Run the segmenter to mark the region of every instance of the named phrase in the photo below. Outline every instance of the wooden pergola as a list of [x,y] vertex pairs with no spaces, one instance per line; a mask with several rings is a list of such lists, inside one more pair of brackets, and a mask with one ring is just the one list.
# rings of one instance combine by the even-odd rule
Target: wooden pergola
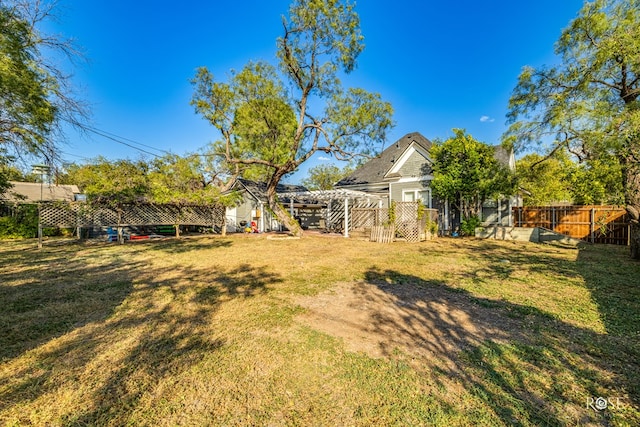
[[326,203],[327,207],[326,217],[329,218],[331,214],[330,209],[333,201],[341,201],[344,207],[344,229],[343,231],[344,237],[349,237],[349,207],[361,202],[365,202],[369,205],[373,203],[380,204],[381,198],[378,196],[359,191],[344,189],[334,189],[330,190],[321,190],[297,192],[278,193],[278,197],[289,199],[290,212],[293,217],[294,204],[302,206],[320,203]]

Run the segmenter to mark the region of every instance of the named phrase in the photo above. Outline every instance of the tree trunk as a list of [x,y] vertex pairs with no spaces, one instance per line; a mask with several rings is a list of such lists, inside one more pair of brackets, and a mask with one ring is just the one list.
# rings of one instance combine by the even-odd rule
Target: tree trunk
[[271,211],[275,214],[277,218],[290,232],[293,236],[302,236],[303,232],[301,226],[277,200],[276,193],[276,186],[279,181],[272,178],[268,184],[267,189],[268,204]]
[[635,139],[629,143],[628,151],[622,160],[622,165],[623,179],[626,207],[630,222],[630,253],[632,258],[640,260],[640,162],[637,157],[640,152],[640,139]]
[[[640,223],[636,220],[632,219],[630,229],[630,249],[631,257],[634,259],[640,260]],[[637,205],[636,208],[640,208]]]
[[225,237],[227,234],[227,223],[226,212],[226,208],[224,213],[221,228],[221,236]]

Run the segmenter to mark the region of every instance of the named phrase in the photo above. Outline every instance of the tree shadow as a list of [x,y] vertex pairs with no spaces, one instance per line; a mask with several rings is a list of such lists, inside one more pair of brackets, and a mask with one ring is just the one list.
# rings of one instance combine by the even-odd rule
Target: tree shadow
[[61,250],[54,248],[41,250],[25,248],[14,251],[3,251],[3,261],[0,265],[0,300],[4,306],[0,318],[0,361],[10,359],[53,339],[85,325],[90,322],[100,321],[111,315],[113,311],[132,291],[131,275],[143,265],[137,262],[121,263],[107,267],[93,265],[82,261],[78,254],[83,251],[85,256],[91,256],[92,249],[79,245],[73,245]]
[[[366,273],[365,282],[355,288],[359,301],[389,308],[370,313],[361,331],[377,336],[380,353],[393,358],[398,348],[418,358],[425,372],[435,372],[432,378],[438,384],[445,378],[459,380],[466,390],[485,403],[492,410],[494,418],[507,425],[558,425],[596,423],[608,423],[616,415],[610,411],[597,411],[587,405],[589,398],[595,398],[607,392],[624,394],[627,405],[637,408],[640,386],[637,364],[631,371],[628,363],[638,364],[638,347],[626,342],[563,322],[535,307],[475,296],[465,290],[453,289],[444,282],[425,281],[419,277],[403,274],[396,271],[371,268]],[[564,264],[547,267],[567,272]],[[637,421],[640,414],[637,410],[628,416]]]
[[184,253],[202,250],[209,250],[215,248],[226,248],[231,247],[233,243],[232,240],[221,238],[217,236],[197,236],[199,237],[175,238],[170,238],[158,240],[144,240],[132,242],[128,242],[127,244],[133,244],[147,246],[151,249],[171,253]]
[[[549,276],[562,283],[572,280],[585,289],[597,311],[597,316],[604,326],[605,334],[573,333],[584,329],[560,328],[566,336],[573,336],[601,357],[607,357],[609,365],[614,365],[619,375],[626,379],[621,383],[629,385],[629,397],[636,406],[640,406],[640,367],[637,362],[640,358],[640,305],[640,263],[630,258],[626,247],[600,244],[586,244],[574,249],[570,249],[547,245],[544,252],[533,253],[526,250],[527,246],[519,245],[507,245],[489,240],[484,240],[478,245],[479,250],[471,251],[472,257],[482,267],[472,273],[476,279],[480,281],[490,278],[504,279],[506,284],[517,282],[524,269]],[[542,315],[557,320],[558,316],[542,310]],[[572,296],[558,293],[559,298],[571,301]],[[567,251],[575,254],[575,259],[569,261],[566,257]],[[630,365],[627,360],[634,360],[636,363]],[[599,347],[593,350],[594,342]],[[533,292],[532,301],[537,296]],[[560,322],[561,326],[569,322]]]
[[[61,421],[66,425],[126,424],[130,411],[164,379],[178,376],[225,346],[225,336],[212,327],[217,312],[223,303],[240,298],[250,298],[267,292],[271,285],[281,282],[283,278],[264,267],[253,267],[246,264],[233,268],[214,271],[186,266],[149,269],[139,263],[116,262],[109,268],[90,268],[73,274],[81,274],[76,283],[62,284],[51,275],[37,277],[33,283],[1,288],[2,296],[21,303],[13,304],[7,323],[16,323],[16,332],[2,336],[3,357],[9,367],[15,357],[17,369],[0,374],[0,382],[7,384],[0,389],[0,400],[6,408],[69,389],[69,378],[95,376],[95,388],[83,391],[83,400],[74,408],[65,408]],[[63,326],[50,327],[42,332],[36,321],[26,327],[35,336],[28,345],[14,344],[25,324],[20,313],[29,300],[35,299],[36,303],[28,307],[31,312],[54,312],[68,302],[73,316],[60,322]],[[53,272],[63,272],[66,257],[72,255],[73,251],[59,254],[43,252],[41,256],[54,266]],[[27,362],[19,362],[19,356],[26,350],[33,350]],[[91,299],[97,300],[91,311],[83,306]],[[29,414],[25,414],[24,423],[30,423]]]

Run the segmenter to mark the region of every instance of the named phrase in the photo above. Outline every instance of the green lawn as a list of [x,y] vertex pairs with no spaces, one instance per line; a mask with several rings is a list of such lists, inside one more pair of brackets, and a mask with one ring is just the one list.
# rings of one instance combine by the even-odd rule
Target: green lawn
[[299,240],[268,240],[263,234],[131,242],[126,244],[49,241],[38,251],[35,241],[0,241],[0,425],[443,425],[527,426],[532,425],[640,425],[640,263],[629,260],[626,247],[587,246],[579,250],[524,243],[455,239],[440,239],[418,244],[396,243],[385,245],[350,239],[308,235]]

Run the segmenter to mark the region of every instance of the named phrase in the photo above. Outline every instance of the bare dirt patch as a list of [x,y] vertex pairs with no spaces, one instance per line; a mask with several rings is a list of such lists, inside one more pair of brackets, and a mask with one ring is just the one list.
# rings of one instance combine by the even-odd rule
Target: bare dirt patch
[[420,358],[443,361],[452,369],[457,365],[455,355],[462,350],[471,348],[487,341],[502,343],[524,337],[524,326],[522,321],[500,313],[495,307],[485,307],[467,294],[453,291],[437,285],[427,287],[410,284],[398,284],[355,282],[338,284],[330,290],[315,296],[298,297],[295,302],[308,310],[298,318],[313,328],[342,339],[349,351],[362,352],[374,357],[390,357],[397,348]]

